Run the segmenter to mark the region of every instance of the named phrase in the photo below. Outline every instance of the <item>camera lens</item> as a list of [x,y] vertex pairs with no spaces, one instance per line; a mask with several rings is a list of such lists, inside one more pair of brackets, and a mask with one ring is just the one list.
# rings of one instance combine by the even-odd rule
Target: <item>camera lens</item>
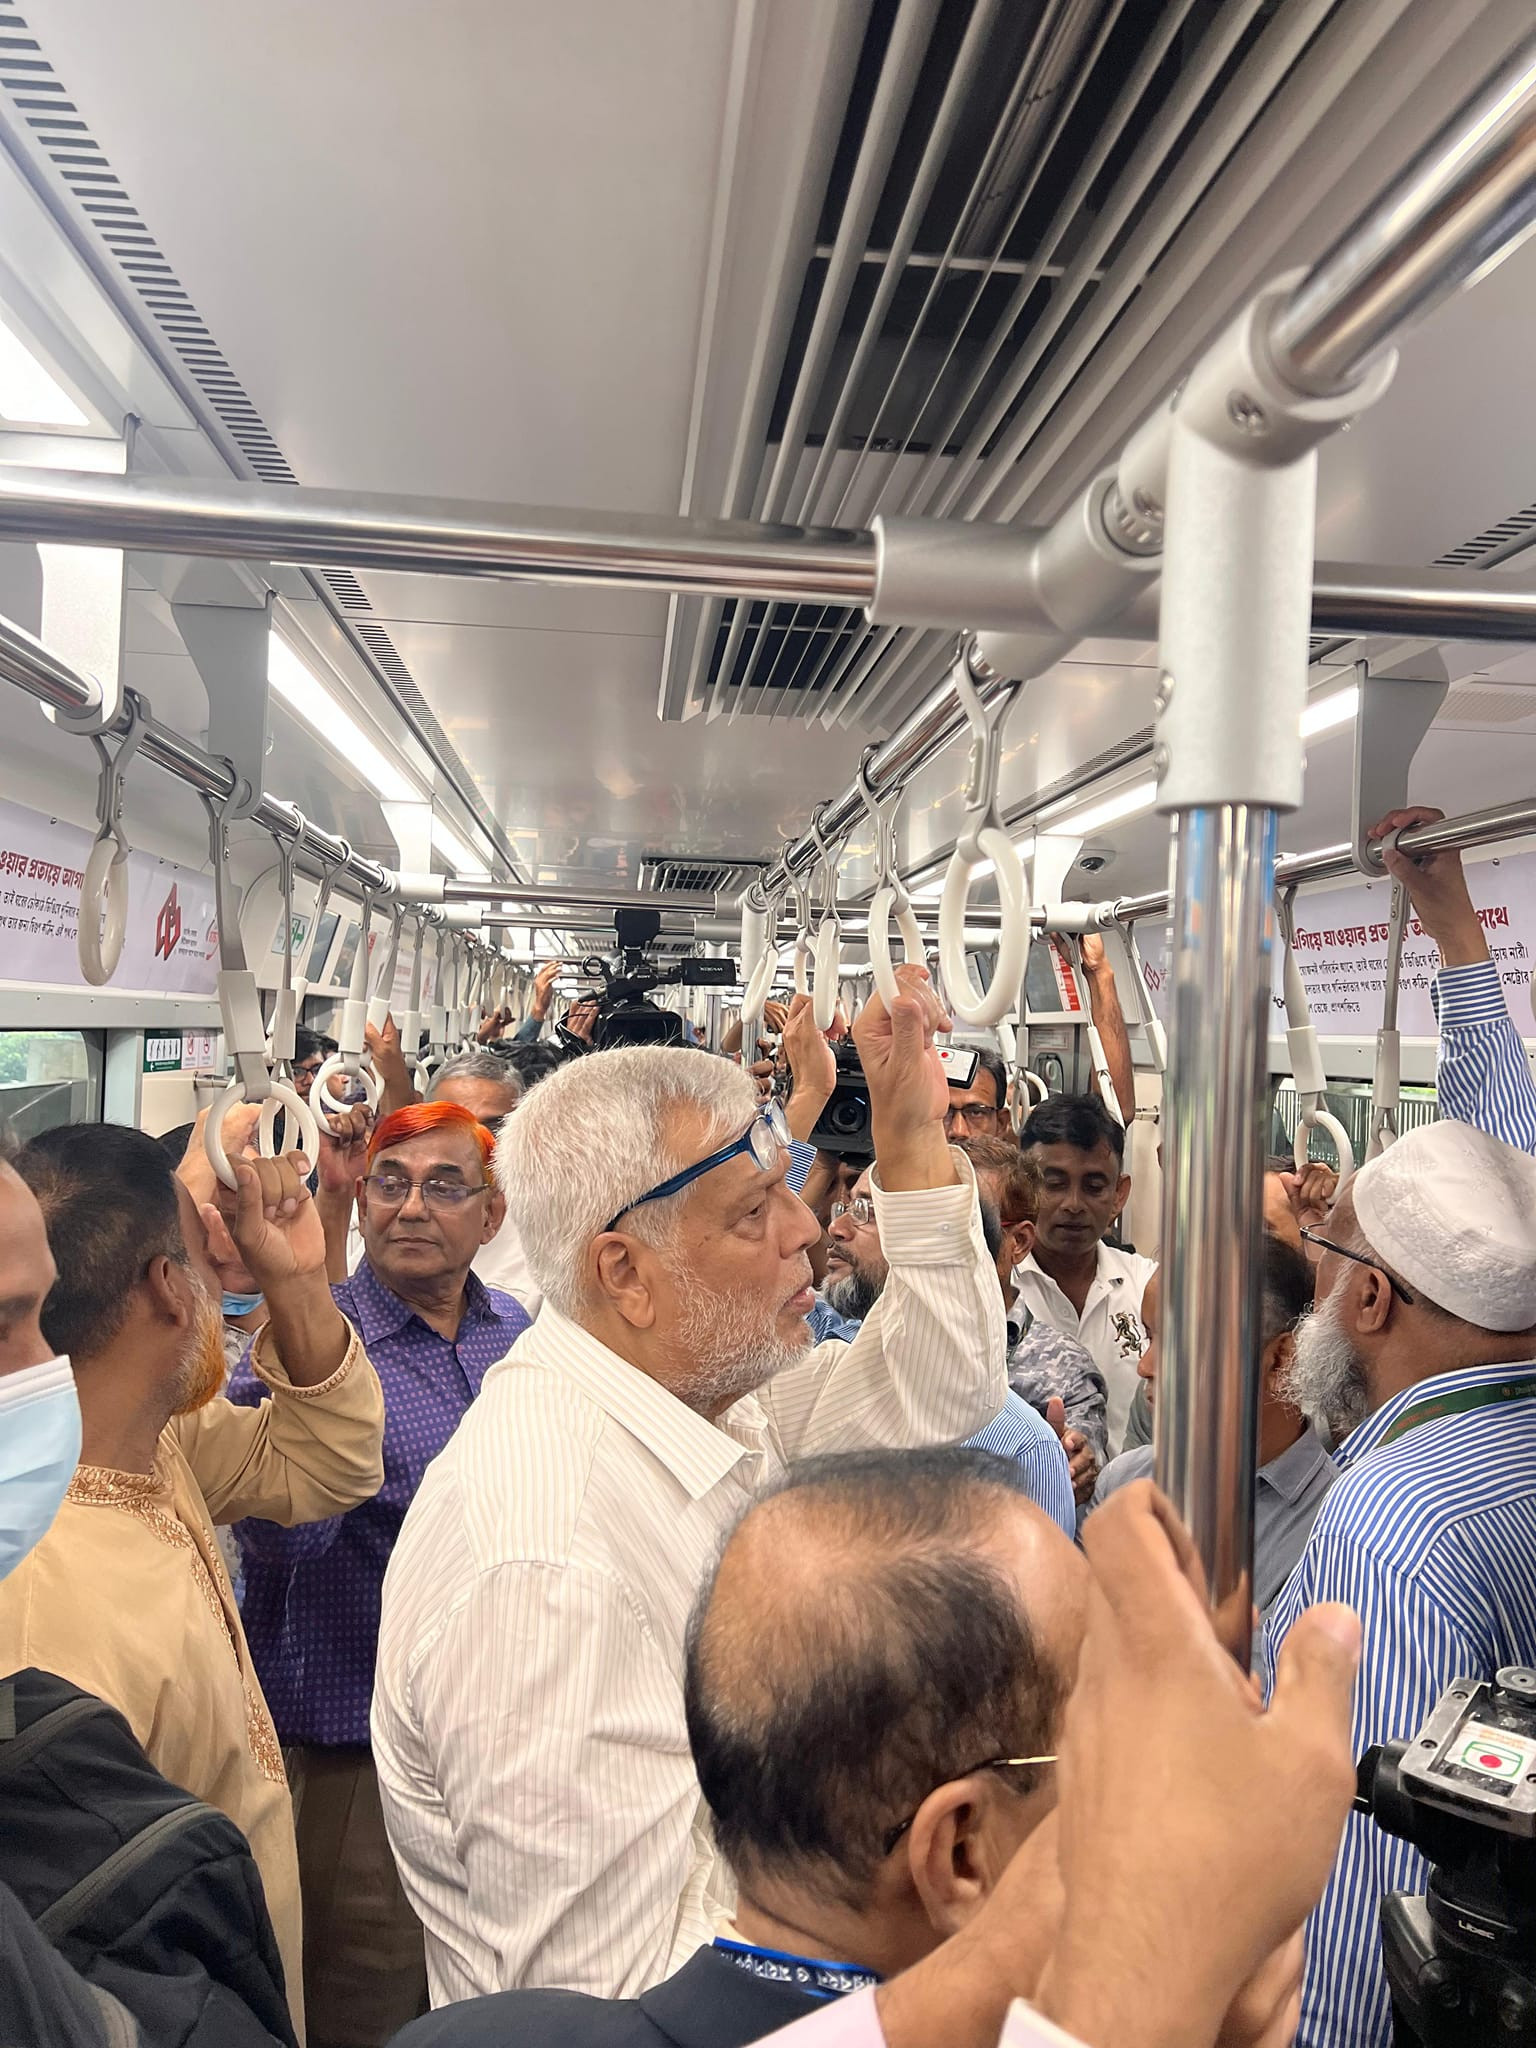
[[826,1120],[830,1128],[840,1136],[858,1135],[866,1128],[868,1120],[868,1105],[866,1097],[848,1095],[835,1099],[829,1107]]

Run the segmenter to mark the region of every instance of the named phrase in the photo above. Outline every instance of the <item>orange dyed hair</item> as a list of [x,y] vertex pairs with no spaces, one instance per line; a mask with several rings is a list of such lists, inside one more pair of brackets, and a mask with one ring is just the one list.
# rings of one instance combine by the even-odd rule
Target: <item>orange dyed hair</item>
[[491,1133],[461,1104],[449,1102],[424,1103],[416,1101],[386,1116],[376,1127],[371,1137],[367,1157],[370,1168],[380,1152],[430,1132],[446,1129],[463,1129],[473,1135],[479,1146],[485,1171],[489,1174],[495,1141]]

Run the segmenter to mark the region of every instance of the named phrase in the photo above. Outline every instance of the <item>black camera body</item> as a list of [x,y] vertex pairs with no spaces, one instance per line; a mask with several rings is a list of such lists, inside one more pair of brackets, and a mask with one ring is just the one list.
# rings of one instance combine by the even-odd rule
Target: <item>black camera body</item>
[[737,967],[730,959],[691,955],[663,969],[647,958],[647,950],[660,934],[661,912],[650,909],[619,909],[614,914],[620,955],[616,966],[597,956],[584,962],[584,971],[602,981],[592,1039],[594,1051],[621,1046],[678,1046],[685,1043],[683,1017],[648,1000],[650,991],[660,986],[731,987],[737,979]]
[[1371,1813],[1382,1829],[1419,1847],[1432,1866],[1424,1895],[1392,1894],[1382,1902],[1381,1931],[1398,2041],[1433,2048],[1488,2048],[1492,2042],[1536,2042],[1536,1670],[1510,1665],[1491,1682],[1458,1678],[1444,1695],[1415,1739],[1371,1749],[1361,1761],[1356,1809]]
[[872,1158],[874,1153],[868,1086],[856,1047],[846,1038],[832,1047],[836,1071],[835,1086],[808,1141],[818,1149],[834,1152],[851,1158]]

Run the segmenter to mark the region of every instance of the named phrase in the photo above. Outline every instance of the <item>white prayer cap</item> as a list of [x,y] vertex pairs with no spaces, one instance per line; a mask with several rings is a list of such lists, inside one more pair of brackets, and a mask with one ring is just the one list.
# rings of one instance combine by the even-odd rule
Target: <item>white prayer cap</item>
[[1469,1125],[1445,1120],[1411,1131],[1360,1169],[1350,1184],[1356,1217],[1371,1248],[1405,1283],[1454,1316],[1487,1331],[1515,1332],[1536,1326],[1536,1159]]

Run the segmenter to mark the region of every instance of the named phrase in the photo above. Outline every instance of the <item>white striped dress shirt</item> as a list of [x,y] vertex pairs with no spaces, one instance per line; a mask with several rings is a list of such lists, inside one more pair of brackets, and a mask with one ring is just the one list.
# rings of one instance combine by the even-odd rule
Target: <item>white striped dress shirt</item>
[[425,1927],[433,2004],[518,1986],[561,1987],[608,1996],[634,1996],[679,1968],[732,1903],[728,1876],[713,1850],[689,1751],[681,1688],[686,1617],[724,1534],[760,1487],[796,1456],[831,1450],[963,1441],[997,1415],[1007,1393],[1003,1306],[966,1161],[962,1186],[874,1197],[891,1277],[855,1341],[823,1343],[713,1425],[550,1306],[498,1366],[410,1506],[386,1576],[371,1733],[389,1834],[408,1894]]
[[[1350,1434],[1334,1455],[1342,1474],[1324,1498],[1305,1553],[1270,1614],[1264,1645],[1266,1689],[1272,1685],[1278,1649],[1302,1610],[1319,1602],[1342,1601],[1360,1613],[1365,1639],[1352,1719],[1355,1757],[1373,1744],[1414,1737],[1444,1690],[1459,1676],[1492,1678],[1502,1664],[1536,1665],[1536,1397],[1505,1401],[1418,1425],[1390,1446],[1380,1441],[1405,1408],[1421,1401],[1530,1375],[1532,1366],[1500,1364],[1438,1374],[1393,1397]],[[1427,1870],[1423,1856],[1364,1815],[1350,1815],[1332,1879],[1310,1922],[1303,2016],[1296,2040],[1307,2048],[1388,2048],[1391,2026],[1379,1927],[1380,1900],[1392,1891],[1423,1892]]]
[[1441,1115],[1477,1127],[1522,1151],[1536,1154],[1536,1085],[1527,1053],[1511,1014],[1499,970],[1492,961],[1439,969],[1432,992],[1441,1034],[1437,1087]]

